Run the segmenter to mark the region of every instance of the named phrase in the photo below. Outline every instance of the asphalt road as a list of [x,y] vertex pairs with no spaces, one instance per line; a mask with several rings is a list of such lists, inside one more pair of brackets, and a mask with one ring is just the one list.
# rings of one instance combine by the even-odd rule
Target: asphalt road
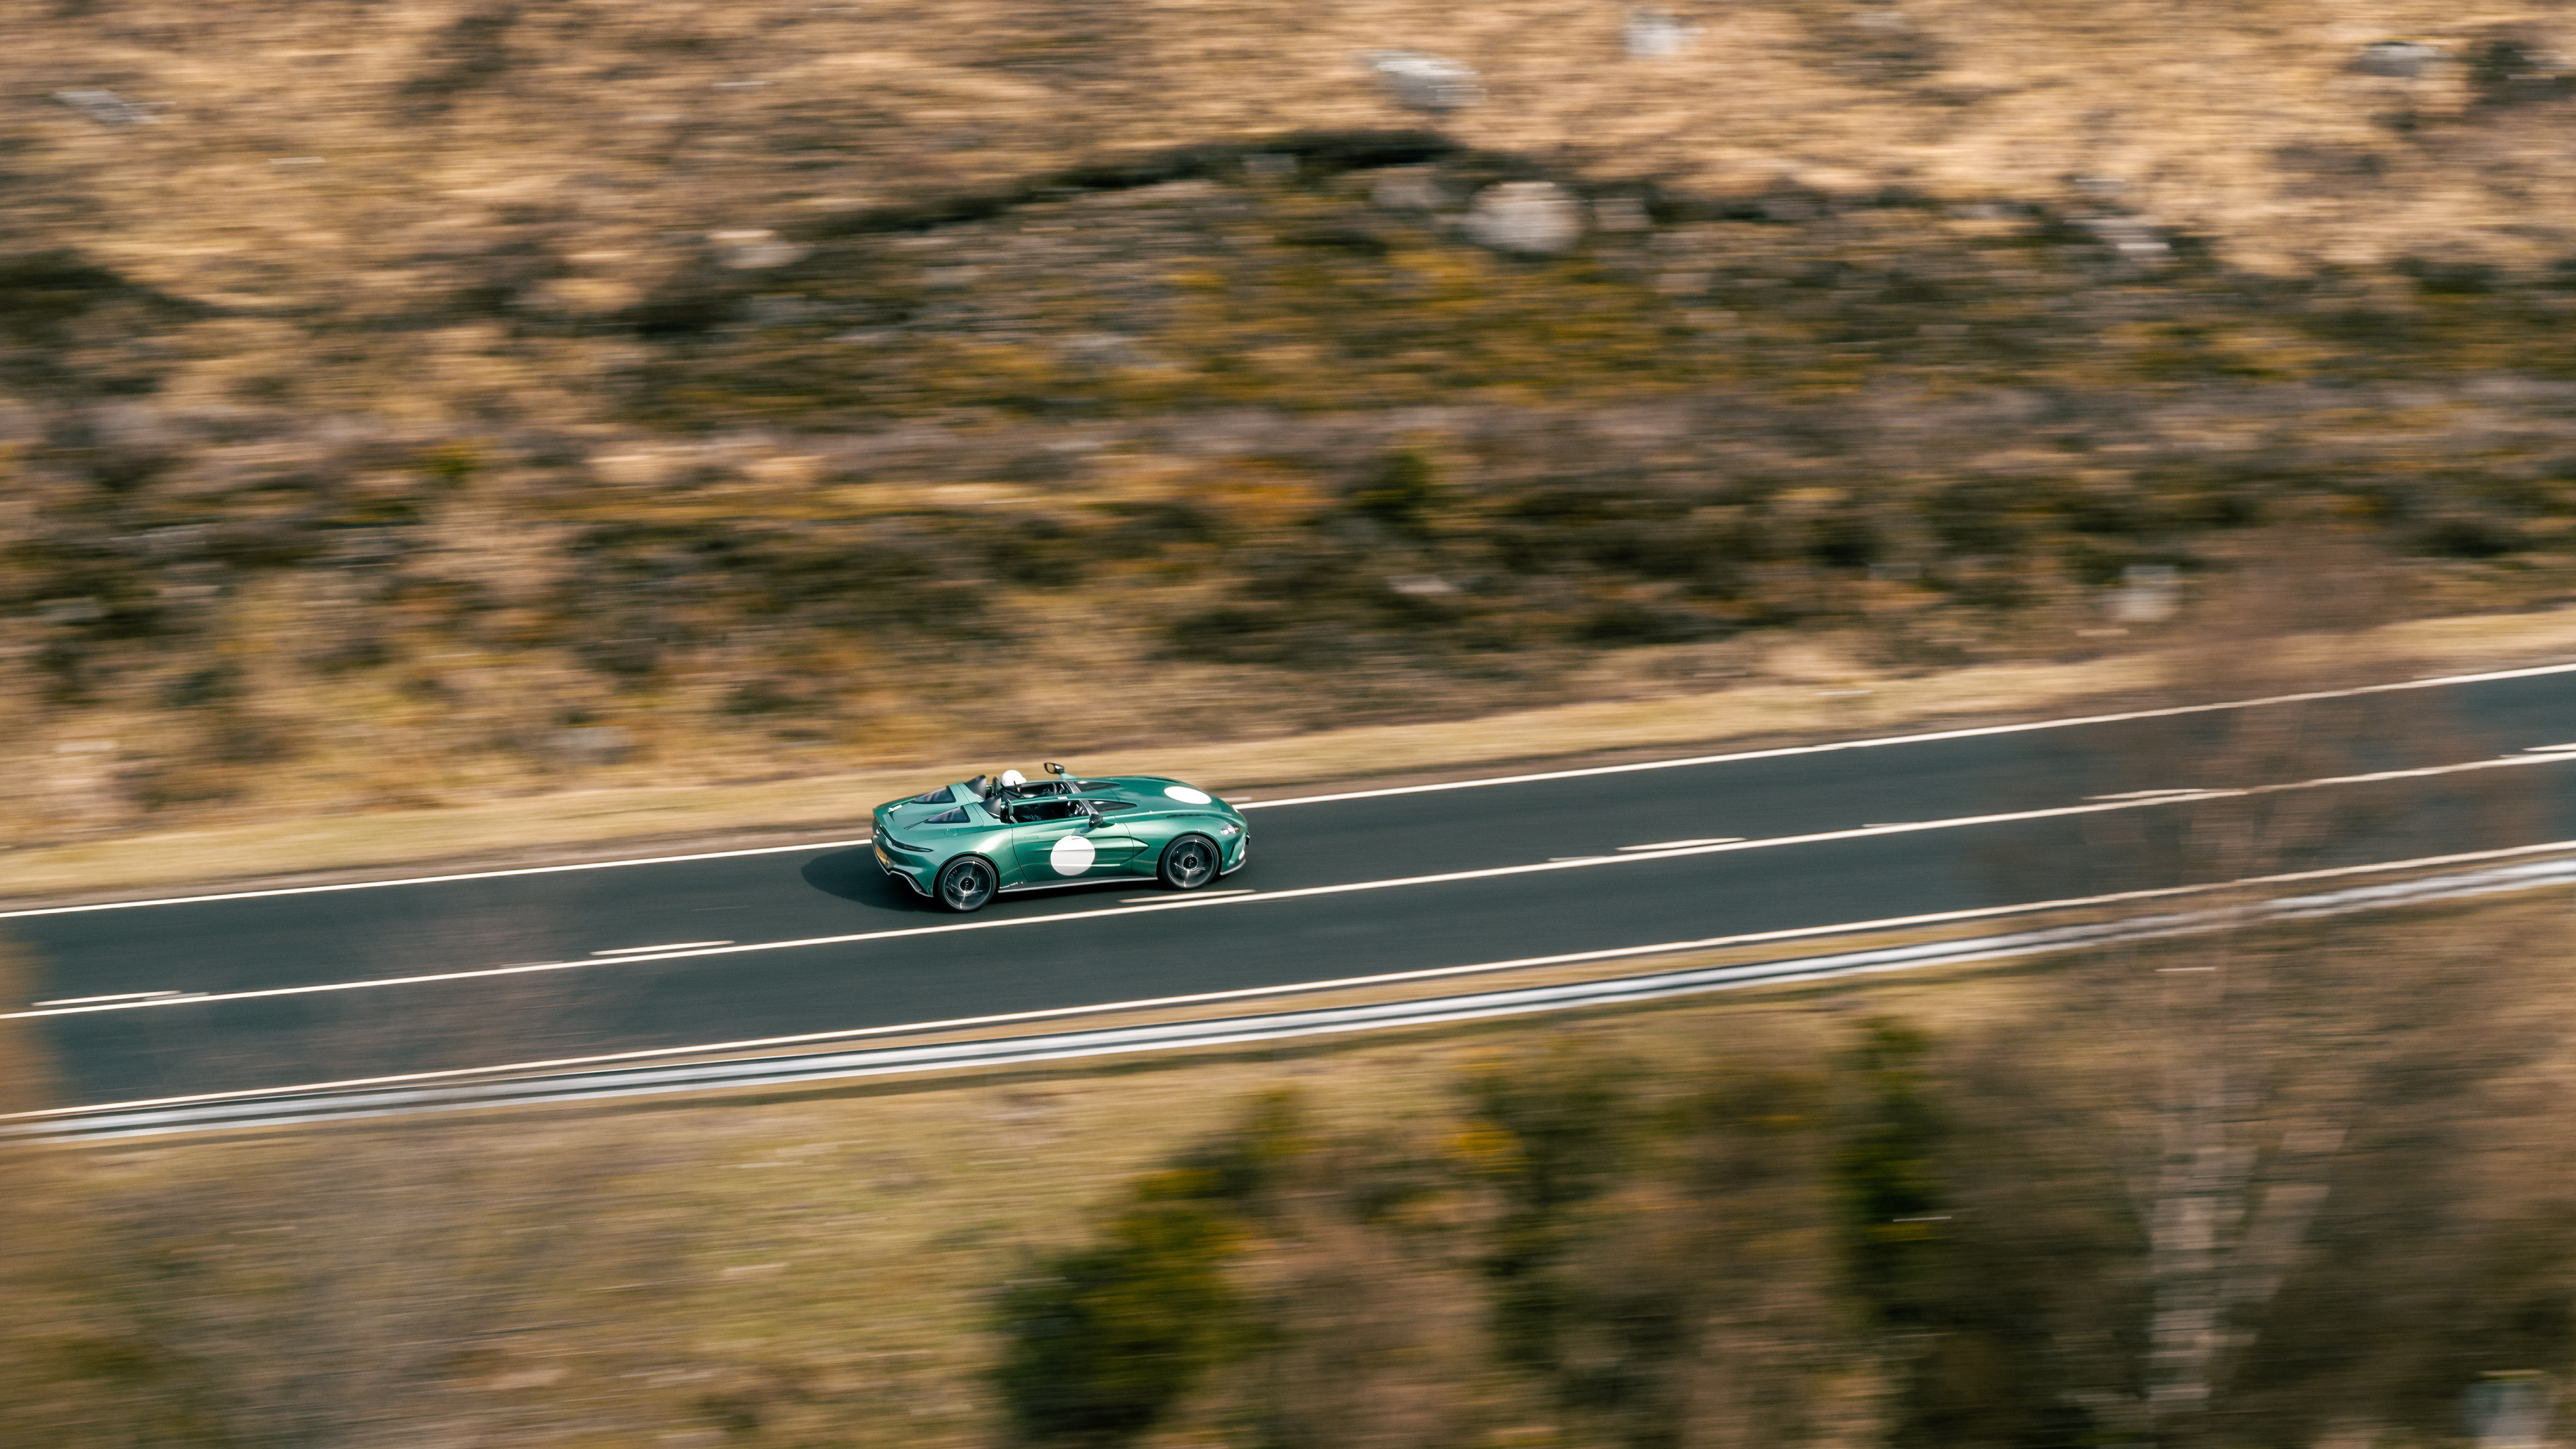
[[[776,1038],[1686,941],[2576,838],[2575,749],[2576,696],[2576,670],[2168,717],[1885,742],[1399,792],[1249,800],[1253,863],[1205,896],[1176,897],[1140,881],[1004,900],[971,919],[941,914],[882,876],[857,844],[365,887],[30,913],[0,921],[37,967],[24,1012],[53,1045],[66,1104],[90,1104]],[[856,838],[874,801],[850,801]],[[2252,788],[2222,797],[2155,793]]]

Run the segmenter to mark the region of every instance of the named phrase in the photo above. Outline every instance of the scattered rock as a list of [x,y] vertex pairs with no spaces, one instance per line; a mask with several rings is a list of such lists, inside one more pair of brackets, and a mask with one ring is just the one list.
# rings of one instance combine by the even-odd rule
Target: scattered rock
[[2420,77],[2446,58],[2441,48],[2426,42],[2406,39],[2387,39],[2369,43],[2359,49],[2349,68],[2358,73],[2391,78],[2412,79]]
[[54,99],[81,112],[86,117],[102,125],[113,126],[148,123],[159,119],[152,113],[156,106],[128,101],[110,89],[69,89],[53,92]]
[[1581,204],[1561,187],[1549,182],[1513,182],[1492,186],[1479,193],[1464,224],[1470,237],[1481,244],[1500,251],[1534,255],[1556,254],[1568,250],[1580,240],[1583,229]]
[[1392,210],[1426,211],[1439,209],[1449,204],[1450,199],[1431,167],[1412,166],[1390,169],[1380,174],[1372,184],[1371,199],[1376,206]]
[[1391,592],[1410,597],[1440,597],[1456,595],[1460,592],[1456,585],[1437,576],[1423,575],[1404,575],[1387,578],[1386,582]]
[[611,726],[588,726],[559,730],[549,737],[548,744],[552,752],[570,762],[578,764],[606,764],[618,762],[631,753],[633,746],[631,737],[625,730]]
[[1644,60],[1674,58],[1686,53],[1700,33],[1699,27],[1688,25],[1669,12],[1651,9],[1632,11],[1626,22],[1623,33],[1626,52],[1630,58]]
[[2170,565],[2136,565],[2123,569],[2123,586],[2110,592],[2105,601],[2107,613],[2115,622],[2123,624],[2145,624],[2162,622],[2173,617],[2180,609],[2179,571]]
[[788,265],[810,255],[810,248],[783,241],[767,229],[742,229],[709,232],[707,238],[714,248],[718,264],[733,269],[762,269]]
[[2171,260],[2172,248],[2154,225],[2142,218],[2127,216],[2099,216],[2076,219],[2076,223],[2112,249],[2124,260],[2140,266],[2157,266]]
[[1416,110],[1435,111],[1453,110],[1481,102],[1486,97],[1476,72],[1462,63],[1432,54],[1400,50],[1380,50],[1363,53],[1362,62],[1375,72],[1397,103]]

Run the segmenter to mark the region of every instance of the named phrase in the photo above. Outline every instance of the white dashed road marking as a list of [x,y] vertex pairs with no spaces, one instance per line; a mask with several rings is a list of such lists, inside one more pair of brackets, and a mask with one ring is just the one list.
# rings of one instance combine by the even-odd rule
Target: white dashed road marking
[[1005,918],[750,944],[656,951],[601,959],[538,963],[365,980],[1,1013],[1,1020],[376,989],[651,961],[732,955],[948,934],[965,931],[1072,925],[1157,911],[1221,908],[1567,870],[1588,869],[1986,825],[2063,818],[2218,799],[2254,797],[2296,791],[2489,770],[2576,763],[2576,752],[2520,756],[2139,800],[2109,801],[1896,825],[1884,825],[1727,843],[1252,893],[1219,898],[1190,897],[1113,912],[1078,912]]
[[[1770,749],[1269,800],[1236,800],[1236,808],[1269,808],[1747,761],[2067,728],[2435,688],[2576,673],[2576,662],[2477,674],[2432,676],[2394,683],[2220,702]],[[0,920],[30,917],[427,884],[843,848],[870,844],[870,836],[772,847],[242,891],[0,911]]]
[[[2,1120],[32,1120],[232,1099],[245,1099],[481,1076],[602,1067],[613,1064],[977,1028],[1476,975],[1515,970],[1927,926],[2183,897],[2255,887],[2293,884],[2576,851],[2576,839],[2528,846],[2292,873],[2232,881],[1815,926],[1356,977],[872,1027],[365,1078],[7,1114]],[[2376,886],[2352,893],[2394,889]]]

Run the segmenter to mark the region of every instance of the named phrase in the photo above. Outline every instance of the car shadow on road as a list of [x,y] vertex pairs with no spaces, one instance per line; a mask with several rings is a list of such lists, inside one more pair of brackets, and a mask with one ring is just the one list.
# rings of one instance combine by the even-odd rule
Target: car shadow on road
[[906,913],[927,913],[933,909],[932,904],[883,872],[869,848],[852,848],[819,855],[802,866],[800,874],[810,886],[831,896],[882,909]]

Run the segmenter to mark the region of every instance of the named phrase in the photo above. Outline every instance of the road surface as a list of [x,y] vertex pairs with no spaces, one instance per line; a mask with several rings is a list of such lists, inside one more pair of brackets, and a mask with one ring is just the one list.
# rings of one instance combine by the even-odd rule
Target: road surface
[[850,801],[851,839],[810,847],[7,914],[0,927],[36,965],[27,1001],[0,1005],[37,1026],[54,1049],[65,1106],[793,1037],[1819,926],[2576,838],[2576,666],[2558,670],[2188,713],[1879,740],[1374,791],[1252,797],[1253,863],[1201,896],[1176,897],[1145,881],[1004,899],[975,917],[946,916],[879,874],[862,839],[870,801]]

